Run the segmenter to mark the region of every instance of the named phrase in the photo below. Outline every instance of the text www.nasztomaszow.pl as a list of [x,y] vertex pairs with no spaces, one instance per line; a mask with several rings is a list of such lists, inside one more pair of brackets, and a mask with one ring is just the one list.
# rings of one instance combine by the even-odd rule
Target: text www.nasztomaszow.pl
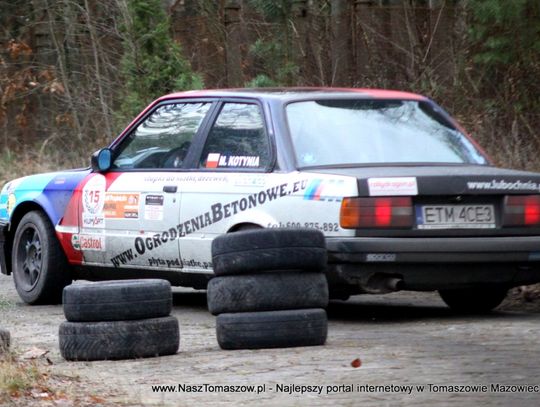
[[397,385],[393,384],[385,385],[353,384],[327,385],[272,384],[246,385],[215,385],[206,383],[202,384],[151,385],[153,393],[254,393],[258,394],[269,392],[291,394],[309,394],[326,395],[338,393],[400,393],[407,394],[428,392],[433,393],[540,393],[540,385],[527,384],[519,385],[494,383],[496,384],[452,385],[424,384],[420,385]]

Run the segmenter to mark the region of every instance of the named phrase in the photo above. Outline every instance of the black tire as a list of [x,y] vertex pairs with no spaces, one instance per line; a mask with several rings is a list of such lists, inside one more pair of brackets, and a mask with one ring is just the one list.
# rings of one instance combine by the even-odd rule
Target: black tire
[[258,230],[250,230],[222,235],[214,239],[212,243],[212,252],[214,273],[218,276],[233,275],[265,271],[284,270],[298,270],[323,271],[327,263],[327,254],[324,235],[319,231],[311,229],[262,229]]
[[307,273],[282,272],[264,274],[218,277],[214,278],[208,283],[207,299],[209,311],[213,314],[262,311],[299,309],[304,308],[326,308],[328,304],[328,285],[325,275],[321,273]]
[[229,313],[219,315],[216,319],[216,327],[218,344],[223,349],[254,349],[267,348],[323,345],[327,337],[327,317],[324,309],[304,309],[300,310],[272,311],[247,313]]
[[171,286],[168,281],[157,279],[147,279],[143,280],[123,280],[94,283],[74,284],[65,288],[63,294],[63,307],[65,316],[68,321],[75,322],[98,321],[113,321],[143,319],[164,317],[170,314],[172,307],[172,295]]
[[53,226],[45,214],[40,211],[32,211],[24,215],[17,228],[14,238],[12,258],[14,281],[17,292],[23,301],[29,304],[57,304],[61,302],[63,288],[72,282],[71,271],[56,235]]
[[9,331],[2,328],[0,328],[0,354],[1,354],[8,351],[10,346],[10,333]]
[[477,288],[439,290],[439,294],[443,300],[453,311],[464,314],[471,314],[486,313],[492,310],[502,303],[508,292],[508,288],[502,287],[475,287]]
[[137,358],[171,355],[177,353],[180,338],[178,322],[176,318],[169,316],[160,318],[126,321],[86,322],[63,322],[59,329],[59,343],[61,356],[68,360],[77,360],[81,361],[130,359]]

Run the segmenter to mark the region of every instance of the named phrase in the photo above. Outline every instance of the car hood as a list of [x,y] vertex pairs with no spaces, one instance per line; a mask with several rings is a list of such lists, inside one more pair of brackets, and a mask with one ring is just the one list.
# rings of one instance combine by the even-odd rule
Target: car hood
[[14,208],[24,202],[34,202],[41,206],[49,215],[54,224],[62,215],[65,207],[78,184],[92,171],[88,168],[79,169],[38,174],[22,177],[9,182],[4,186],[0,194],[0,220],[9,220]]
[[[341,168],[310,169],[307,172],[352,176],[358,179],[359,193],[362,196],[376,195],[370,187],[375,181],[386,182],[399,181],[399,179],[405,179],[416,186],[417,194],[424,195],[494,194],[515,194],[540,193],[540,173],[514,170],[481,165],[408,165],[406,166],[364,166]],[[392,195],[392,190],[390,186],[388,193],[382,193],[379,195]],[[396,195],[407,195],[407,193],[396,193]]]

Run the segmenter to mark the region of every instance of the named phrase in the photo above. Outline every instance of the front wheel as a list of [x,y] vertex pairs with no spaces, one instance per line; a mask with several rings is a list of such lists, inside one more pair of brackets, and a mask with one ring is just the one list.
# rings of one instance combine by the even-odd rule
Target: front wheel
[[465,314],[486,313],[492,310],[502,303],[507,294],[508,289],[504,287],[476,287],[474,288],[439,290],[439,294],[445,303],[454,311]]
[[32,211],[23,216],[14,236],[12,261],[15,286],[19,295],[23,301],[29,304],[56,304],[61,302],[62,291],[64,287],[70,284],[72,280],[68,265],[64,254],[56,237],[54,229],[47,217],[41,211]]

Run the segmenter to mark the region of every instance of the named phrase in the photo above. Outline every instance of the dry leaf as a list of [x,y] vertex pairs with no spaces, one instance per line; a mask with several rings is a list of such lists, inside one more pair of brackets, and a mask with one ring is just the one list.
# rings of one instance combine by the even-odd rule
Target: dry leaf
[[45,350],[40,348],[34,347],[32,347],[23,354],[22,357],[24,359],[36,359],[45,356],[48,352],[49,354],[49,350]]

